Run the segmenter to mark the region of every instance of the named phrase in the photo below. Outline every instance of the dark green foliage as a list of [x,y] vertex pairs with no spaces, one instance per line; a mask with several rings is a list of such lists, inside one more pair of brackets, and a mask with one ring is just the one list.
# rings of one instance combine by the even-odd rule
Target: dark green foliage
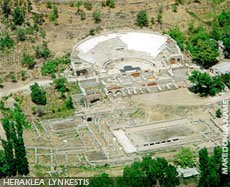
[[10,37],[8,33],[2,33],[0,40],[0,50],[10,49],[11,48],[14,46],[14,40]]
[[2,12],[5,17],[8,18],[9,14],[10,16],[11,10],[9,3],[9,0],[4,0],[2,6]]
[[218,20],[221,27],[228,25],[229,27],[230,23],[230,11],[224,11],[218,16]]
[[179,27],[175,27],[175,28],[169,30],[167,33],[169,35],[175,40],[182,51],[184,50],[184,46],[185,38],[184,34],[180,31]]
[[112,186],[113,182],[112,178],[110,177],[109,176],[107,173],[104,173],[97,175],[93,177],[93,178],[90,182],[90,183],[89,187],[108,187]]
[[[226,58],[230,58],[230,11],[223,11],[218,17],[218,22],[220,26],[219,31],[220,29],[220,34],[219,38],[222,40],[225,47],[224,54]],[[214,32],[213,30],[212,32]]]
[[217,58],[219,54],[218,49],[217,42],[210,38],[210,37],[206,30],[202,27],[198,27],[195,29],[191,30],[191,31],[189,34],[189,39],[187,43],[187,49],[191,52],[193,60],[194,60],[201,65],[206,68],[208,68],[217,63]]
[[193,91],[200,94],[200,96],[206,96],[210,95],[213,96],[222,91],[223,91],[225,86],[224,85],[220,76],[211,77],[207,72],[203,73],[199,71],[194,70],[190,76],[189,75],[188,79],[192,84],[193,82]]
[[[14,109],[12,110],[7,109],[7,113],[4,113],[4,117],[2,120],[2,124],[6,135],[7,141],[2,139],[2,143],[4,151],[0,153],[0,164],[4,167],[0,167],[1,173],[4,176],[10,176],[8,177],[19,175],[27,175],[29,172],[29,166],[28,161],[26,155],[26,150],[24,145],[23,136],[23,127],[27,127],[30,125],[29,124],[26,119],[25,115],[20,108],[18,104],[16,104]],[[0,176],[1,179],[1,174]]]
[[88,10],[92,10],[93,4],[92,6],[92,2],[91,2],[88,1],[84,2],[84,7]]
[[69,97],[65,102],[65,104],[68,110],[74,109],[74,107],[72,97]]
[[59,78],[55,80],[54,81],[55,89],[56,89],[63,94],[64,93],[67,91],[68,91],[67,85],[65,84],[67,84],[67,80],[66,79],[61,77],[62,78]]
[[51,53],[47,45],[47,43],[45,43],[41,46],[36,46],[35,49],[35,54],[36,58],[39,58],[37,59],[42,58],[46,59],[50,57],[51,57]]
[[145,187],[152,186],[157,184],[157,180],[159,182],[161,186],[171,186],[171,187],[179,185],[179,180],[177,177],[178,174],[175,167],[171,165],[169,165],[167,161],[163,158],[152,159],[152,158],[148,156],[149,157],[144,157],[142,161],[140,162],[134,162],[131,166],[127,166],[124,168],[123,175],[123,182],[124,186],[131,187]]
[[[199,187],[208,187],[229,186],[230,183],[229,176],[225,174],[222,174],[222,148],[218,146],[214,148],[213,154],[209,156],[209,155],[206,148],[201,149],[199,152],[199,171],[200,169]],[[228,147],[230,147],[230,143],[228,143]],[[228,160],[228,166],[230,162]],[[228,155],[228,159],[229,159],[230,158]]]
[[34,84],[30,87],[31,89],[31,95],[32,101],[36,104],[42,105],[46,105],[47,101],[46,94],[46,92],[36,83]]
[[193,55],[193,59],[202,65],[203,67],[208,68],[212,66],[217,63],[217,58],[219,54],[218,49],[217,43],[215,41],[211,40],[204,40],[206,41],[199,40],[196,46],[195,45],[191,51],[192,55]]
[[6,162],[5,154],[3,150],[0,150],[0,178],[6,177],[7,176],[7,172],[9,169],[9,168]]
[[25,19],[25,13],[21,7],[17,6],[16,7],[14,10],[13,15],[13,20],[16,25],[22,25],[24,23]]
[[49,61],[43,64],[43,65],[41,70],[43,75],[50,75],[55,74],[58,70],[60,64],[69,64],[70,62],[69,58],[67,57],[69,56],[66,56],[62,58],[57,58]]
[[141,28],[144,27],[148,27],[148,17],[146,11],[142,10],[143,11],[139,11],[137,15],[136,20],[137,25],[141,27]]
[[179,165],[183,168],[190,167],[190,168],[195,166],[195,154],[188,148],[182,147],[184,148],[181,148],[179,152],[175,155],[175,158],[174,162],[178,165]]
[[24,53],[23,56],[21,63],[23,65],[28,67],[29,68],[33,68],[34,67],[36,63],[33,57],[29,55]]
[[222,80],[226,85],[229,89],[230,87],[230,73],[227,73],[221,76]]
[[115,8],[115,0],[106,0],[105,5],[109,7],[110,8]]
[[95,23],[97,23],[101,22],[101,15],[100,11],[94,11],[93,13],[93,17],[95,21]]
[[220,34],[219,23],[216,21],[215,20],[212,24],[212,30],[210,34],[211,38],[215,39],[217,42],[220,38]]
[[221,110],[220,109],[220,108],[216,110],[216,116],[217,118],[221,118],[222,114]]

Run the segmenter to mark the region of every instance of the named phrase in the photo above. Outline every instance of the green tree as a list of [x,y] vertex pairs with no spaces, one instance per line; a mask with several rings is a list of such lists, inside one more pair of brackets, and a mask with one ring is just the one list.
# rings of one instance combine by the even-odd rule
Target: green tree
[[175,187],[179,185],[179,180],[177,176],[178,176],[178,173],[175,167],[171,165],[168,165],[167,169],[165,170],[165,174],[164,179],[160,184],[162,185],[160,186],[169,187]]
[[199,186],[203,186],[207,185],[208,181],[207,179],[209,167],[208,168],[209,157],[208,153],[207,148],[202,148],[199,152],[199,169],[200,173]]
[[123,179],[122,179],[124,186],[131,187],[148,187],[156,185],[158,183],[162,186],[174,187],[175,186],[179,185],[179,179],[177,178],[178,174],[175,167],[171,165],[169,165],[167,161],[163,158],[159,158],[153,159],[149,156],[146,157],[145,156],[141,162],[135,162],[130,165],[132,166],[126,166],[123,171]]
[[216,40],[217,42],[220,38],[220,27],[218,22],[216,21],[215,20],[212,24],[212,30],[210,34],[212,38]]
[[195,156],[194,152],[189,149],[190,148],[183,148],[185,147],[181,148],[179,152],[175,155],[175,159],[174,162],[178,165],[179,165],[183,168],[190,167],[194,167],[195,163]]
[[0,178],[6,177],[7,176],[7,172],[9,169],[8,164],[7,166],[5,155],[4,150],[0,150]]
[[207,72],[203,73],[199,71],[194,70],[188,78],[188,79],[192,84],[193,82],[193,86],[192,88],[195,93],[199,93],[201,97],[202,96],[206,96],[210,95],[213,96],[222,91],[225,87],[223,81],[222,82],[221,76],[217,76],[211,77]]
[[67,85],[67,81],[66,78],[63,78],[61,77],[59,78],[55,80],[54,79],[55,90],[56,88],[59,92],[64,93],[67,91],[68,91]]
[[89,187],[112,187],[114,182],[113,181],[111,177],[108,177],[110,176],[106,173],[101,173],[103,174],[95,175],[90,182]]
[[141,162],[135,162],[130,165],[132,166],[126,166],[123,171],[123,181],[126,186],[131,187],[144,187],[148,181],[146,179],[145,174],[142,169],[142,165]]
[[230,87],[230,73],[225,73],[227,74],[224,74],[221,76],[222,80],[226,85],[229,89]]
[[31,69],[32,68],[34,67],[36,63],[33,57],[28,54],[25,54],[24,52],[23,57],[21,63],[22,65],[26,66]]
[[224,10],[218,17],[218,21],[221,27],[222,27],[226,25],[230,25],[230,11],[226,11]]
[[33,102],[40,105],[46,105],[47,102],[46,93],[38,84],[39,83],[35,83],[30,87],[31,89],[31,97]]
[[184,34],[180,31],[179,27],[175,27],[175,28],[169,30],[167,33],[168,34],[175,40],[182,51],[184,50],[184,46],[185,38]]
[[16,25],[22,25],[24,23],[25,19],[25,13],[21,7],[17,6],[16,7],[14,10],[13,15],[13,20]]
[[208,68],[212,66],[217,63],[217,58],[219,54],[216,42],[212,40],[208,40],[202,41],[204,40],[198,40],[197,45],[193,47],[193,50],[191,52],[194,60],[195,60],[203,66],[203,67]]
[[141,28],[144,27],[148,27],[148,17],[146,11],[142,10],[143,11],[139,11],[137,15],[136,20],[137,25],[141,27]]

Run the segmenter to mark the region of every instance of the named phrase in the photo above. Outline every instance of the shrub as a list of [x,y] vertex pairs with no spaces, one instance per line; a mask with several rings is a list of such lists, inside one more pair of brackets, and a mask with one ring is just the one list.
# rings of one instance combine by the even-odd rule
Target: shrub
[[37,83],[33,84],[30,88],[31,88],[31,95],[32,101],[36,104],[42,105],[46,105],[47,102],[46,93],[38,84],[39,83]]
[[24,23],[25,19],[25,12],[23,11],[21,7],[17,6],[14,10],[13,15],[13,20],[16,25],[22,25]]
[[26,36],[25,31],[24,29],[18,29],[16,33],[17,40],[20,41],[25,41],[26,40]]
[[52,8],[52,3],[53,2],[49,1],[47,3],[47,8],[50,9]]
[[167,33],[169,35],[175,40],[182,51],[184,50],[184,44],[185,38],[184,34],[180,31],[179,27],[175,27],[177,28],[170,29]]
[[64,93],[67,91],[68,91],[67,85],[65,84],[67,84],[67,80],[66,79],[61,77],[62,78],[59,78],[55,80],[54,79],[55,90],[56,88],[59,92]]
[[41,68],[42,74],[43,75],[52,75],[55,79],[55,74],[58,70],[60,64],[67,64],[69,63],[69,59],[66,57],[62,57],[64,58],[57,58],[49,61],[42,65],[42,70]]
[[101,22],[101,15],[100,11],[94,11],[93,13],[93,17],[95,21],[95,23],[97,23]]
[[92,10],[93,5],[92,4],[91,2],[87,1],[85,2],[84,3],[84,7],[88,10]]
[[216,110],[216,116],[217,118],[221,118],[222,114],[221,110],[220,109],[220,108]]
[[69,97],[65,102],[65,104],[68,110],[74,109],[72,98],[73,97]]
[[14,45],[14,40],[11,38],[10,37],[8,33],[3,33],[0,39],[0,50],[3,50],[12,48]]
[[46,43],[45,43],[41,46],[36,46],[35,49],[35,54],[36,58],[42,58],[46,59],[50,57],[51,55],[51,53]]
[[148,19],[146,11],[142,10],[143,11],[139,11],[137,15],[136,20],[137,25],[141,27],[142,28],[143,27],[147,27],[148,25]]
[[29,55],[24,53],[23,56],[21,63],[23,65],[28,67],[29,68],[33,68],[35,66],[36,62],[35,62],[33,57]]
[[105,4],[107,4],[105,5],[111,8],[115,8],[115,0],[106,0]]
[[52,22],[53,22],[57,21],[58,15],[58,7],[54,5],[51,12],[50,12],[49,16],[49,20]]

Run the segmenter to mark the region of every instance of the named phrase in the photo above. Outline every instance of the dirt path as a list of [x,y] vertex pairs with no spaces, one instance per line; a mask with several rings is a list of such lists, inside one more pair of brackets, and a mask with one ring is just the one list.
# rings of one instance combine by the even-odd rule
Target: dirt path
[[42,79],[44,80],[37,80],[31,81],[25,84],[24,85],[15,83],[15,84],[13,83],[6,86],[2,89],[0,89],[0,98],[6,96],[11,95],[9,94],[14,93],[22,91],[26,93],[30,93],[30,86],[34,84],[35,82],[39,84],[40,86],[45,87],[50,85],[51,82],[52,84],[52,80],[46,80]]

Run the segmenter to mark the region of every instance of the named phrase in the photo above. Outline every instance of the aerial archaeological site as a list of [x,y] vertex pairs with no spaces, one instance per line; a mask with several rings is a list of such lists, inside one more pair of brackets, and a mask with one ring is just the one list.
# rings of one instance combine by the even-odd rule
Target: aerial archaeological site
[[[0,0],[0,186],[80,186],[103,187],[151,187],[155,186],[170,187],[178,186],[183,187],[230,187],[229,134],[230,98],[230,0],[224,0],[21,0]],[[49,180],[44,183],[43,178]]]

